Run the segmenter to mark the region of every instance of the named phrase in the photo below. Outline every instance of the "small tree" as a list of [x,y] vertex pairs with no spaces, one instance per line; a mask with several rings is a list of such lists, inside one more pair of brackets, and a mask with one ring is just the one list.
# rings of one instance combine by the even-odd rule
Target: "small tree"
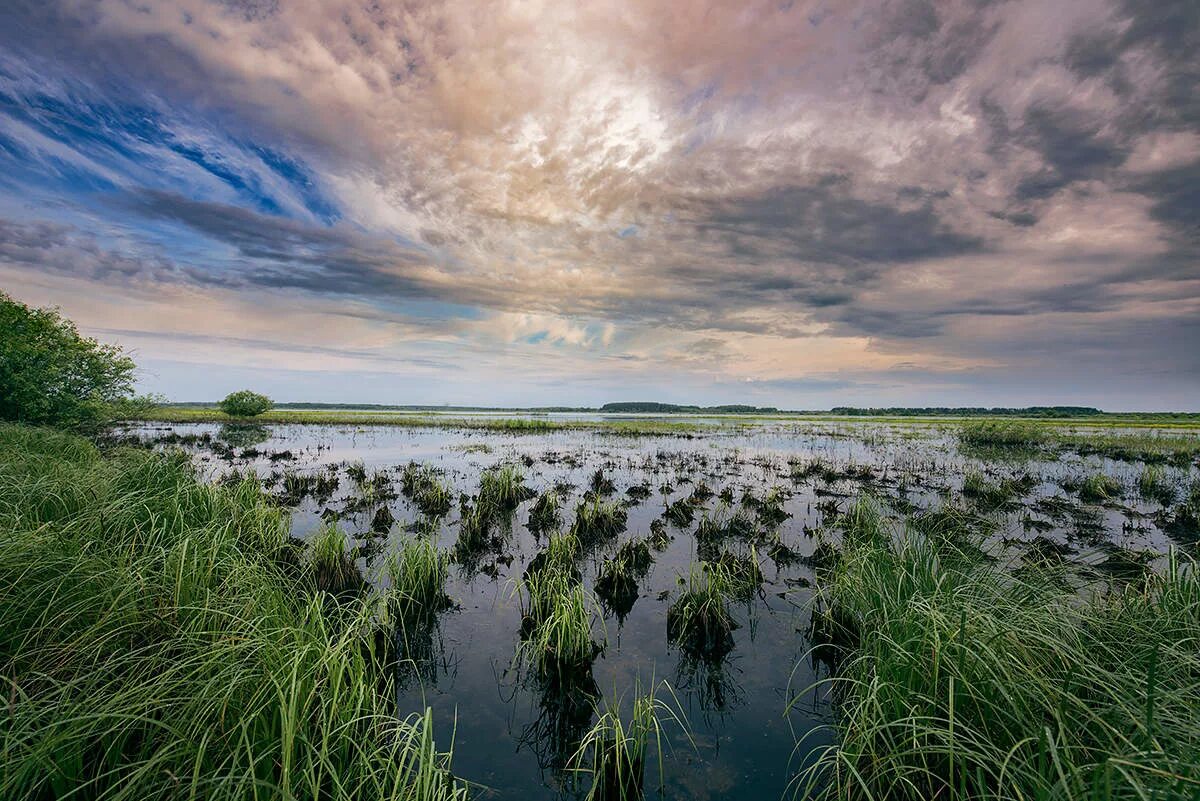
[[248,390],[241,390],[228,395],[219,404],[220,409],[226,414],[233,417],[254,417],[262,414],[272,408],[274,402],[264,395]]
[[39,309],[26,306],[0,291],[0,419],[34,424],[78,428],[94,427],[111,419],[116,405],[132,401],[135,365],[119,346],[104,344],[80,335],[75,325],[56,309]]

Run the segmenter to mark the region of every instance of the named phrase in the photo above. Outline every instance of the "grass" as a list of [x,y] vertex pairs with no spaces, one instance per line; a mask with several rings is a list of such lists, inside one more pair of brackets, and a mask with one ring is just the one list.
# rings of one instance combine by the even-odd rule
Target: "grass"
[[818,763],[801,777],[796,795],[872,799],[1194,799],[1200,791],[1200,582],[1195,565],[1173,557],[1166,568],[1136,585],[1099,584],[1080,593],[1057,579],[1059,573],[1025,569],[1014,575],[976,540],[969,549],[951,551],[911,532],[891,546],[870,540],[848,547],[820,591],[821,603],[836,616],[843,655],[836,673],[823,684],[836,701],[840,742],[822,751]]
[[861,493],[845,512],[838,516],[834,525],[841,531],[843,542],[848,546],[860,545],[868,542],[885,548],[892,536],[879,503],[874,497],[866,493]]
[[993,420],[985,419],[964,424],[958,431],[958,438],[964,445],[981,448],[1032,449],[1042,445],[1048,439],[1048,431],[1044,425],[1018,420]]
[[[260,425],[327,425],[390,426],[416,428],[444,428],[518,434],[539,434],[557,431],[590,430],[620,436],[686,436],[715,426],[683,419],[605,420],[553,420],[540,418],[479,416],[475,417],[393,411],[389,412],[307,409],[273,409],[253,419]],[[163,406],[139,412],[132,422],[207,423],[228,423],[234,420],[216,408],[172,406]]]
[[703,562],[690,568],[688,577],[679,579],[685,590],[668,607],[667,620],[668,639],[690,657],[708,662],[719,662],[733,649],[733,632],[737,627],[728,607],[728,598],[733,589],[731,580],[724,568],[719,564]]
[[1003,479],[997,482],[990,481],[983,474],[976,470],[971,470],[965,474],[962,487],[962,495],[969,499],[985,511],[995,511],[1028,492],[1034,484],[1032,478],[1018,479]]
[[548,490],[540,495],[530,509],[527,527],[531,532],[538,534],[555,530],[561,523],[561,503],[558,493],[553,490]]
[[453,504],[453,493],[450,487],[439,480],[437,471],[430,467],[409,462],[401,473],[401,491],[404,496],[412,500],[422,514],[434,518],[441,518],[449,512]]
[[387,573],[390,581],[393,602],[401,618],[406,619],[435,613],[447,607],[449,603],[444,591],[448,570],[448,559],[438,549],[435,542],[428,538],[406,539],[398,550],[388,554]]
[[527,610],[528,632],[520,647],[527,664],[533,665],[541,676],[576,675],[589,669],[599,649],[592,637],[593,610],[596,605],[582,584],[570,580],[564,573],[548,570],[525,577],[529,600]]
[[1137,485],[1138,491],[1142,498],[1157,501],[1165,506],[1170,504],[1174,499],[1175,495],[1175,488],[1167,477],[1162,467],[1156,464],[1146,465],[1139,475]]
[[582,501],[576,507],[575,517],[571,527],[571,533],[586,547],[611,540],[622,532],[627,524],[627,510],[616,501],[604,501],[597,497],[590,501]]
[[336,596],[341,596],[359,591],[363,585],[362,577],[348,551],[348,540],[344,531],[334,524],[328,524],[323,527],[310,539],[308,549],[309,564],[317,588]]
[[494,517],[504,517],[509,515],[523,502],[534,496],[535,492],[524,485],[524,477],[520,470],[510,464],[484,471],[481,477],[478,498],[478,505]]
[[6,425],[0,430],[0,645],[0,670],[8,699],[0,728],[0,797],[8,799],[309,799],[345,797],[416,800],[465,799],[465,788],[447,773],[449,755],[436,748],[428,713],[401,720],[392,715],[388,678],[375,667],[372,604],[356,599],[331,620],[322,601],[280,565],[288,560],[286,512],[272,505],[253,480],[218,487],[200,484],[185,457],[121,449],[105,459],[82,438]]
[[1097,455],[1119,461],[1159,464],[1167,463],[1179,466],[1187,466],[1200,458],[1200,437],[1193,433],[1181,432],[1170,434],[1154,431],[1112,433],[1089,430],[1076,431],[1054,431],[1053,440],[1059,447],[1077,452],[1081,455]]
[[1079,497],[1086,502],[1101,502],[1114,500],[1120,498],[1122,490],[1121,485],[1114,477],[1099,473],[1085,477],[1079,486]]
[[618,619],[622,621],[632,608],[638,597],[639,591],[639,580],[645,576],[653,562],[649,543],[643,539],[629,540],[621,546],[612,557],[605,559],[597,576],[595,588],[605,607],[617,615]]
[[664,722],[674,723],[691,742],[691,738],[685,718],[670,686],[663,683],[675,702],[674,706],[657,697],[654,690],[635,696],[628,722],[620,712],[620,700],[609,703],[598,713],[596,722],[584,736],[570,763],[572,770],[589,774],[592,780],[587,797],[588,801],[630,801],[644,797],[645,770],[648,747],[653,744],[657,760],[660,795],[663,787],[664,768],[663,756],[669,743]]

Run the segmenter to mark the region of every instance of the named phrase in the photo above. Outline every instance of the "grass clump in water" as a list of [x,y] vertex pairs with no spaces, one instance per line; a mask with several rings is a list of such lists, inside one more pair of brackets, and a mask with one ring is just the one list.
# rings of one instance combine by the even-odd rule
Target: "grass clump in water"
[[104,459],[83,439],[9,425],[0,428],[0,610],[0,654],[9,700],[0,732],[0,798],[19,799],[78,797],[95,799],[194,798],[229,800],[288,798],[306,801],[336,797],[433,801],[465,798],[465,788],[447,773],[448,755],[434,747],[432,719],[426,714],[402,720],[393,716],[389,679],[375,670],[372,606],[353,599],[332,619],[319,599],[281,569],[276,557],[287,547],[287,517],[253,480],[222,486],[201,485],[186,457],[120,449]]
[[722,565],[703,562],[692,566],[686,579],[680,579],[685,589],[668,608],[667,621],[668,639],[690,657],[708,662],[719,662],[732,650],[734,643],[732,632],[738,627],[728,608],[728,598],[732,591],[732,582]]
[[1142,498],[1156,501],[1165,506],[1173,502],[1175,495],[1175,489],[1169,480],[1161,466],[1152,464],[1145,467],[1139,475],[1137,485],[1138,491]]
[[391,585],[392,601],[401,619],[407,619],[434,614],[447,608],[450,602],[444,591],[448,570],[448,561],[431,539],[423,538],[406,539],[399,549],[390,554],[387,563],[387,572]]
[[553,531],[561,524],[561,503],[557,492],[552,489],[541,494],[530,510],[527,527],[530,532],[537,534]]
[[1174,558],[1163,573],[1150,573],[1142,584],[1099,588],[1081,594],[1035,569],[1016,575],[981,551],[980,543],[951,557],[919,535],[907,534],[891,549],[871,542],[847,549],[820,594],[851,634],[837,674],[826,682],[838,702],[840,743],[824,750],[816,766],[805,773],[797,793],[823,792],[837,798],[1081,799],[1190,798],[1200,789],[1200,699],[1195,690],[1200,670],[1200,580],[1195,565]]
[[439,480],[437,472],[433,468],[410,462],[401,473],[401,493],[411,500],[424,515],[435,518],[443,517],[449,512],[453,504],[453,493],[449,486]]
[[609,541],[620,534],[627,526],[627,510],[616,501],[604,501],[598,498],[582,502],[577,505],[574,521],[570,531],[585,547]]
[[[664,722],[674,722],[691,741],[690,734],[677,700],[674,707],[655,696],[654,690],[634,698],[630,717],[627,723],[621,713],[619,700],[600,711],[596,722],[583,738],[571,762],[572,770],[589,774],[593,781],[586,797],[589,801],[632,801],[643,798],[645,793],[644,782],[648,747],[653,744],[657,759],[660,793],[662,789],[664,776],[663,763],[664,747],[668,744]],[[674,692],[664,684],[674,699]]]
[[1096,503],[1114,500],[1120,498],[1122,490],[1120,483],[1113,477],[1103,474],[1094,474],[1085,478],[1081,483],[1079,489],[1080,499],[1086,502]]
[[537,494],[532,490],[524,485],[524,477],[518,468],[509,465],[486,470],[481,476],[478,505],[497,518],[509,516],[522,503]]
[[316,533],[309,542],[309,562],[315,584],[318,589],[339,597],[359,592],[364,584],[362,576],[348,551],[348,541],[345,533],[335,524],[327,524]]
[[589,602],[589,594],[582,585],[560,571],[546,570],[525,577],[529,600],[526,614],[527,626],[526,636],[520,647],[527,663],[534,666],[540,676],[547,677],[577,676],[587,673],[600,647],[592,638],[593,603]]
[[654,560],[647,540],[630,540],[620,547],[613,557],[605,560],[596,581],[596,592],[605,607],[611,611],[622,621],[631,610],[638,597],[639,591],[639,580],[645,576]]
[[965,445],[977,448],[1034,449],[1047,442],[1047,433],[1044,428],[1033,423],[1013,420],[979,420],[964,424],[958,431],[958,438]]

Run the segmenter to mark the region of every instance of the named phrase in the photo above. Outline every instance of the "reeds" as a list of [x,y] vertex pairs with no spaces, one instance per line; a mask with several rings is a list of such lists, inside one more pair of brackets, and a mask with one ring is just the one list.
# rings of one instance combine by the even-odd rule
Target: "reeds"
[[663,785],[663,757],[669,742],[664,723],[675,723],[690,742],[691,738],[686,721],[670,686],[663,682],[675,702],[674,706],[657,697],[654,689],[645,694],[635,696],[628,723],[621,714],[620,699],[599,711],[597,721],[583,738],[570,764],[573,770],[589,774],[593,781],[586,797],[589,801],[633,801],[644,797],[645,772],[648,748],[653,745],[657,763],[660,792]]
[[582,501],[576,507],[574,520],[570,531],[586,547],[609,541],[618,535],[625,529],[627,522],[627,510],[616,501],[604,501],[597,497],[589,501]]
[[[201,485],[185,457],[123,450],[104,460],[82,439],[5,425],[0,428],[0,654],[8,701],[0,731],[0,798],[88,798],[118,801],[152,798],[265,799],[284,798],[463,799],[466,790],[448,774],[449,755],[436,748],[428,714],[401,720],[392,715],[390,694],[373,666],[372,605],[355,600],[330,619],[321,600],[281,571],[275,560],[287,541],[286,512],[272,505],[254,480],[226,486]],[[314,559],[337,556],[335,536],[327,533]]]
[[964,424],[958,431],[959,440],[965,445],[983,448],[1034,449],[1046,442],[1048,438],[1047,429],[1034,423],[1014,420],[979,420]]
[[733,633],[737,626],[728,607],[728,598],[732,590],[731,580],[725,569],[719,564],[702,563],[692,566],[686,579],[681,579],[684,589],[668,608],[667,621],[668,639],[690,657],[717,663],[733,649]]
[[821,600],[850,633],[838,672],[824,684],[837,700],[840,742],[823,750],[818,764],[801,776],[796,795],[874,799],[1134,799],[1194,797],[1200,788],[1200,701],[1195,692],[1200,672],[1200,579],[1195,566],[1173,555],[1164,572],[1145,574],[1144,582],[1081,594],[1057,579],[1061,572],[1027,567],[1015,575],[963,533],[972,546],[952,555],[917,534],[905,534],[891,548],[870,539],[847,549],[821,592]]
[[418,616],[433,614],[446,608],[450,602],[444,591],[448,570],[448,560],[438,549],[435,542],[427,538],[405,539],[399,549],[389,554],[387,564],[387,572],[390,583],[392,601],[401,619],[411,619]]

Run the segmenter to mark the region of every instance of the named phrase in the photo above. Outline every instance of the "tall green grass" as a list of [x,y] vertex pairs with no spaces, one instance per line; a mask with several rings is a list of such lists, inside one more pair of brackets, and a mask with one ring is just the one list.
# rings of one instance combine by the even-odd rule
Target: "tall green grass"
[[1200,581],[1195,564],[1172,557],[1165,569],[1135,586],[1101,585],[1078,592],[1059,580],[1061,573],[1024,569],[1015,574],[973,542],[970,548],[952,549],[947,540],[971,541],[968,532],[936,542],[909,532],[892,544],[873,538],[850,541],[821,591],[821,604],[836,623],[842,652],[835,676],[826,681],[838,711],[840,743],[827,749],[798,783],[798,796],[819,792],[845,799],[1186,799],[1200,796]]
[[669,742],[666,723],[674,723],[694,747],[686,719],[670,685],[664,682],[661,686],[666,689],[674,704],[658,697],[655,688],[634,697],[628,721],[622,716],[619,701],[606,704],[598,713],[596,722],[584,736],[570,763],[571,770],[592,775],[592,781],[586,801],[633,801],[645,796],[644,782],[648,748],[653,745],[659,779],[659,794],[663,790],[664,758]]
[[[387,675],[375,666],[372,604],[357,599],[332,616],[304,574],[310,568],[288,548],[286,514],[269,504],[254,481],[219,487],[201,485],[185,457],[129,451],[103,458],[82,438],[6,425],[0,430],[0,670],[7,700],[0,725],[0,797],[7,799],[77,798],[84,799],[462,799],[466,791],[448,772],[449,755],[436,748],[430,716],[393,717]],[[282,568],[288,564],[301,573],[299,582]]]

